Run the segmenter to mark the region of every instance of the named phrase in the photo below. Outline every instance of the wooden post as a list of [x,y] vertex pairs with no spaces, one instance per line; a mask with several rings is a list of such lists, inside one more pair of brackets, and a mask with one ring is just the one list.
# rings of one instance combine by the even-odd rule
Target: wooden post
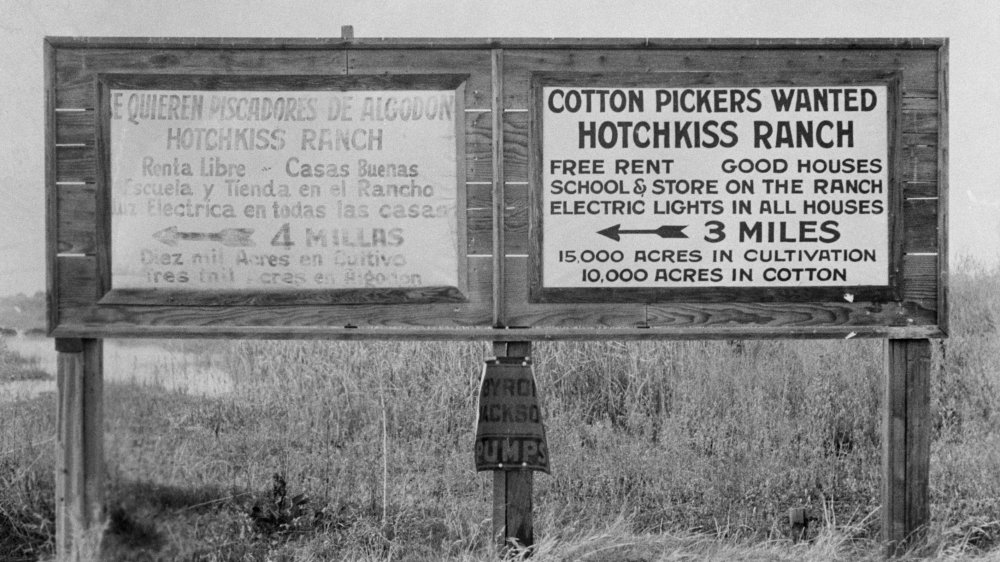
[[55,475],[56,495],[55,501],[56,519],[56,560],[61,561],[81,562],[100,559],[100,545],[104,528],[103,381],[102,339],[57,338],[55,342],[57,353],[57,442]]
[[[529,470],[498,470],[493,472],[494,481],[493,490],[493,531],[497,541],[498,549],[503,553],[515,541],[522,546],[530,546],[534,544],[533,535],[532,497],[533,493],[533,472]],[[531,354],[531,342],[494,342],[494,353],[496,357],[517,357],[528,358]]]
[[916,546],[924,539],[929,518],[928,490],[930,447],[929,414],[930,406],[930,345],[927,339],[897,339],[887,341],[885,354],[886,370],[883,434],[883,487],[882,524],[886,556],[897,556]]

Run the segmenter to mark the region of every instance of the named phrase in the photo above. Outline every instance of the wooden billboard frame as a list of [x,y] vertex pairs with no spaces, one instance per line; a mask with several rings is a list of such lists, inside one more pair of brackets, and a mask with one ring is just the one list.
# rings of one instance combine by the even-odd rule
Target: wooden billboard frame
[[[50,38],[46,39],[46,118],[47,251],[50,335],[58,337],[236,337],[338,339],[449,339],[506,341],[606,339],[683,339],[880,337],[901,338],[941,337],[947,334],[947,150],[946,39],[703,40],[681,39],[596,40],[554,39],[198,39]],[[466,87],[466,118],[477,122],[465,129],[469,176],[465,178],[468,210],[468,251],[460,269],[467,272],[466,302],[387,306],[371,303],[368,295],[354,295],[357,304],[338,305],[329,298],[285,297],[269,294],[188,296],[190,307],[165,299],[116,295],[102,301],[107,273],[94,270],[95,261],[104,263],[97,199],[104,196],[94,153],[96,141],[85,133],[97,112],[83,101],[100,74],[207,75],[214,71],[225,76],[249,75],[257,78],[286,75],[377,77],[398,74],[473,75]],[[530,171],[530,85],[531,75],[558,71],[592,75],[681,71],[710,77],[732,66],[750,79],[799,76],[896,74],[900,83],[897,136],[905,137],[890,155],[902,175],[917,167],[919,178],[890,178],[904,183],[905,192],[890,202],[899,210],[891,216],[892,246],[891,296],[861,288],[852,303],[842,298],[847,291],[810,289],[670,292],[621,298],[587,297],[559,304],[533,298],[527,279],[538,274],[529,264],[532,241],[529,199],[536,190]],[[274,58],[275,64],[253,69],[252,63]],[[223,67],[215,53],[227,53],[229,67]],[[434,301],[442,294],[415,298]],[[447,293],[442,300],[463,300]]]

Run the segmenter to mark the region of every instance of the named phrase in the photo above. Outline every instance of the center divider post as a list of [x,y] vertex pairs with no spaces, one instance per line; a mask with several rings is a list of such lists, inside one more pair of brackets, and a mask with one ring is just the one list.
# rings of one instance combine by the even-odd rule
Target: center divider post
[[[515,542],[525,548],[534,545],[533,526],[533,470],[495,470],[493,474],[493,532],[499,550],[502,554]],[[494,354],[497,358],[506,357],[531,358],[532,342],[493,342]]]

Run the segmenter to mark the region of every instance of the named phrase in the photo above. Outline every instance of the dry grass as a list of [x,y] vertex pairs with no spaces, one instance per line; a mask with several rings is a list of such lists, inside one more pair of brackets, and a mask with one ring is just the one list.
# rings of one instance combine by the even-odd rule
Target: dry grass
[[[129,370],[157,369],[157,377],[136,376],[147,384],[109,382],[106,387],[109,530],[104,544],[110,560],[492,560],[490,521],[491,476],[473,470],[474,403],[481,363],[491,353],[487,344],[175,341],[111,343],[106,353],[134,358]],[[684,560],[876,560],[880,461],[881,341],[626,342],[537,344],[536,371],[543,401],[554,474],[535,478],[536,536],[535,560],[637,561]],[[1000,418],[996,412],[1000,391],[1000,271],[963,263],[952,279],[953,332],[945,347],[936,347],[933,378],[932,521],[926,553],[936,560],[987,560],[1000,557]],[[0,414],[0,549],[26,560],[51,551],[53,396],[1,405]],[[229,373],[232,391],[210,397],[168,387],[171,380],[193,381],[204,373]],[[804,507],[815,517],[803,542],[792,542],[786,516],[790,507]],[[149,350],[169,348],[171,360]]]

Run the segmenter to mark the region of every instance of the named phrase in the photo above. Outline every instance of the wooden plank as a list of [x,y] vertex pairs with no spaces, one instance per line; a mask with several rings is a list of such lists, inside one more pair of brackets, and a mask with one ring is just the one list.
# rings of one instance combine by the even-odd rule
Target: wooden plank
[[938,75],[939,82],[938,111],[940,123],[938,146],[938,163],[937,172],[938,196],[941,202],[938,214],[939,257],[938,300],[938,325],[946,334],[950,328],[948,290],[950,273],[949,268],[948,226],[949,222],[948,202],[949,184],[949,92],[948,88],[950,68],[948,40],[944,40],[938,51],[939,70]]
[[493,471],[493,485],[491,518],[492,522],[492,534],[496,548],[500,551],[505,547],[507,534],[506,531],[507,527],[506,514],[507,510],[506,501],[507,492],[505,471]]
[[825,49],[836,48],[852,50],[892,49],[935,50],[945,43],[946,39],[921,37],[911,38],[694,38],[553,38],[549,37],[463,38],[352,38],[348,40],[342,37],[303,38],[273,37],[98,37],[52,36],[45,39],[58,47],[89,48],[161,49],[169,47],[255,49],[269,48],[290,50],[323,48],[408,49],[476,48],[543,49],[587,48],[628,49],[642,48],[657,49],[725,49],[740,48],[748,50],[795,49]]
[[840,327],[845,333],[875,326],[922,326],[934,325],[935,312],[932,303],[912,302],[881,304],[843,301],[839,302],[797,303],[684,303],[653,305],[646,307],[649,328],[725,328],[754,327],[763,331],[769,328],[786,329],[791,333],[800,328],[815,329],[823,327]]
[[341,75],[346,73],[346,55],[340,50],[285,50],[263,49],[210,50],[185,48],[143,49],[78,49],[60,48],[56,56],[56,107],[94,109],[96,101],[95,75],[99,73],[122,73],[234,75],[316,75],[320,76]]
[[905,255],[903,261],[903,299],[920,304],[924,308],[930,310],[939,310],[937,280],[939,255]]
[[926,527],[930,521],[929,496],[930,434],[931,429],[930,418],[930,342],[926,340],[906,340],[907,344],[906,373],[907,378],[906,393],[907,418],[906,423],[906,519],[907,539],[912,543],[921,540],[926,532]]
[[901,181],[908,183],[913,182],[938,182],[938,148],[934,146],[912,145],[903,145],[901,149],[901,167],[899,175]]
[[902,182],[904,199],[915,198],[935,198],[939,197],[938,185],[937,182]]
[[576,328],[582,327],[603,328],[615,327],[624,328],[633,328],[646,325],[645,308],[643,304],[573,304],[559,305],[531,303],[528,296],[528,281],[529,275],[526,257],[509,257],[505,258],[506,291],[505,297],[508,304],[507,319],[507,326],[555,327]]
[[469,255],[492,255],[493,249],[493,214],[491,209],[475,208],[477,209],[470,209],[467,213],[468,236],[467,237],[467,251]]
[[55,182],[88,182],[92,183],[96,181],[96,153],[94,145],[85,146],[55,147],[56,169]]
[[492,149],[492,118],[490,112],[465,112],[466,126],[466,165],[465,169],[466,181],[473,182],[487,182],[492,180],[492,168],[493,164]]
[[887,340],[885,344],[885,371],[883,416],[882,505],[882,530],[887,556],[893,556],[906,534],[905,501],[906,455],[905,427],[906,407],[905,399],[906,369],[905,340]]
[[470,75],[466,84],[466,109],[489,109],[491,105],[491,56],[489,51],[479,50],[408,50],[404,49],[382,50],[371,50],[354,49],[346,51],[347,59],[347,72],[352,75],[365,74],[398,74],[457,73]]
[[504,156],[507,169],[507,181],[516,182],[528,182],[529,125],[529,113],[525,111],[509,112],[504,114],[504,127],[505,149]]
[[923,133],[936,134],[939,129],[939,119],[938,96],[911,96],[903,98],[903,120],[901,126],[903,131],[909,133]]
[[491,86],[492,184],[491,194],[493,225],[492,236],[493,274],[492,281],[493,327],[501,327],[505,325],[504,273],[505,265],[503,258],[506,254],[505,247],[505,159],[505,137],[503,133],[503,73],[504,65],[503,50],[496,49],[491,52]]
[[[137,331],[136,326],[74,323],[61,324],[51,335],[62,338],[94,337],[109,338],[296,339],[358,341],[365,340],[405,340],[420,341],[443,340],[466,341],[554,341],[605,341],[610,339],[626,341],[765,339],[914,338],[939,338],[947,336],[932,323],[902,326],[866,325],[862,326],[750,327],[560,328],[553,327],[498,329],[488,326],[441,326],[413,328],[401,327],[287,326],[272,328],[249,325],[214,324],[202,326],[148,325]],[[89,310],[69,309],[70,318],[87,317]]]
[[57,206],[57,253],[67,253],[95,254],[96,249],[96,188],[94,184],[84,185],[60,185],[54,187],[58,201]]
[[60,36],[47,37],[46,40],[59,47],[82,49],[130,49],[134,50],[178,48],[201,49],[253,49],[307,50],[322,49],[345,49],[357,46],[367,49],[387,48],[396,49],[490,48],[496,41],[492,39],[474,38],[366,38],[342,37],[323,37],[317,38],[297,37],[94,37]]
[[57,343],[57,348],[66,350],[57,354],[57,383],[58,393],[56,463],[56,560],[79,561],[100,559],[100,545],[103,532],[104,502],[103,399],[102,340],[87,339],[81,341]]
[[528,235],[529,225],[528,192],[529,186],[522,184],[507,185],[506,190],[505,215],[506,255],[526,255],[529,250]]
[[[533,530],[533,470],[499,470],[493,472],[493,529],[498,548],[502,556],[513,542],[521,546],[530,546],[534,545]],[[494,343],[494,351],[497,357],[510,357],[531,358],[531,342],[517,341],[498,346]]]
[[529,547],[534,545],[533,524],[533,503],[532,499],[533,487],[533,471],[527,470],[493,471],[493,528],[500,554],[508,552],[513,543],[521,547]]
[[58,277],[56,281],[58,289],[59,299],[56,303],[61,310],[67,307],[83,307],[93,305],[100,296],[98,292],[98,276],[96,264],[96,260],[93,256],[73,257],[62,256],[57,258]]
[[939,248],[938,225],[938,210],[941,199],[911,199],[903,202],[904,252],[909,253],[937,253]]
[[44,144],[45,220],[46,288],[47,292],[46,313],[47,332],[51,332],[59,323],[59,307],[58,278],[59,274],[56,258],[58,243],[58,227],[57,223],[58,201],[55,186],[57,174],[55,149],[56,129],[56,88],[55,84],[56,62],[56,50],[47,39],[43,44],[44,72],[45,121]]
[[883,433],[883,486],[882,527],[886,556],[895,556],[920,543],[923,539],[929,519],[928,498],[928,483],[930,452],[929,423],[929,382],[930,348],[929,341],[924,339],[903,339],[886,341],[885,364],[886,376],[885,383]]
[[468,302],[460,303],[393,305],[365,304],[330,306],[310,306],[305,304],[274,307],[248,306],[143,306],[133,305],[99,306],[97,261],[95,257],[58,257],[60,274],[59,285],[63,295],[59,303],[62,326],[87,326],[93,328],[106,324],[113,327],[160,326],[168,327],[196,326],[209,332],[212,326],[239,326],[277,337],[294,326],[304,326],[336,328],[350,326],[360,328],[399,328],[420,329],[438,327],[484,327],[490,325],[491,307],[492,259],[488,256],[467,258],[469,287]]
[[60,144],[80,144],[93,145],[95,136],[94,111],[88,110],[86,111],[58,112],[54,114],[56,122],[56,128],[55,143]]
[[870,70],[903,69],[902,86],[904,95],[937,95],[937,64],[933,50],[877,50],[867,51],[824,49],[795,51],[782,49],[748,51],[736,49],[701,50],[700,49],[659,51],[645,50],[602,51],[596,50],[524,50],[509,53],[505,107],[509,109],[526,109],[530,104],[528,97],[530,73],[540,71],[585,72],[634,72],[638,73],[736,71],[753,74],[757,83],[795,84],[804,73],[813,72],[824,74],[834,71],[854,72]]

